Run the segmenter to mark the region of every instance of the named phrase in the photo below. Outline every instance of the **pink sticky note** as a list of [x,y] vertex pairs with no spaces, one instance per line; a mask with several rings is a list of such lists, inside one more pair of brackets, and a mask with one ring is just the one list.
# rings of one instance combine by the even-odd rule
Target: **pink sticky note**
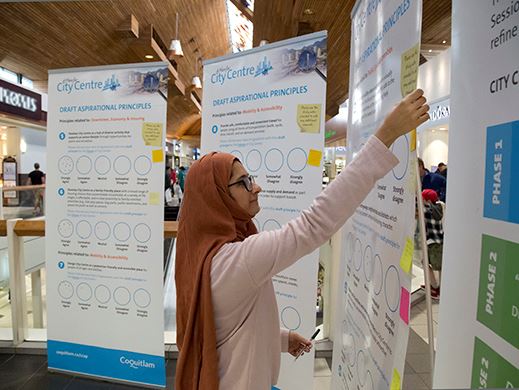
[[403,321],[407,324],[409,324],[409,320],[410,298],[410,292],[403,287],[401,289],[400,314],[400,316]]

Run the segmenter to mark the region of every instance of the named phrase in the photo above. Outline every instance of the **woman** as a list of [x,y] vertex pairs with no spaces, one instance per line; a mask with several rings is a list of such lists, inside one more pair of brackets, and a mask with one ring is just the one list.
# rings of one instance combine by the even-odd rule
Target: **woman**
[[179,225],[176,260],[177,318],[177,343],[179,351],[176,373],[176,390],[269,390],[278,380],[281,350],[295,354],[301,349],[309,350],[309,341],[294,333],[280,329],[275,295],[271,278],[325,242],[345,223],[378,180],[386,175],[399,161],[387,148],[399,137],[429,119],[428,110],[422,90],[416,90],[398,104],[352,162],[315,200],[310,208],[278,230],[258,233],[251,218],[259,212],[258,195],[261,189],[248,174],[238,159],[227,153],[210,153],[193,165],[187,178]]

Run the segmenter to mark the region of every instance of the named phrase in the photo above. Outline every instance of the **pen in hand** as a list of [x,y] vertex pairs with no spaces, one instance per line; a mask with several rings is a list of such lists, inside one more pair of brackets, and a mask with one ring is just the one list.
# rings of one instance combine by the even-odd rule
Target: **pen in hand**
[[[310,340],[311,343],[316,337],[319,334],[320,330],[321,329],[317,329],[311,337]],[[304,348],[301,348],[297,354],[294,360],[295,361],[303,354],[304,350]]]

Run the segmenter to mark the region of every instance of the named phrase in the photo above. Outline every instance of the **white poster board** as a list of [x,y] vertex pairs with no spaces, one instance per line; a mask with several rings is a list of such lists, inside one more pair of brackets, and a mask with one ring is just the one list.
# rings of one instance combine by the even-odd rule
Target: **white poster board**
[[[414,241],[416,178],[416,133],[414,131],[397,139],[391,149],[401,162],[390,173],[380,180],[343,229],[345,253],[342,262],[337,304],[332,375],[332,388],[336,390],[357,389],[400,389],[403,373],[408,336],[412,257]],[[401,0],[375,1],[359,0],[352,11],[349,112],[347,141],[348,145],[348,160],[352,159],[378,127],[392,107],[416,87],[419,57],[422,5],[420,0]]]
[[452,57],[451,102],[452,110],[449,135],[449,167],[441,298],[439,321],[438,347],[434,375],[434,388],[519,388],[519,109],[519,1],[478,1],[460,0],[453,3],[452,32]]
[[165,387],[163,284],[163,237],[164,143],[166,118],[167,68],[165,63],[148,63],[85,68],[49,71],[48,150],[46,241],[47,297],[48,307],[48,369],[147,385]]
[[[206,62],[204,66],[204,85],[202,131],[202,152],[223,151],[236,155],[263,190],[259,195],[262,211],[253,219],[259,231],[277,229],[290,220],[298,217],[301,211],[308,207],[321,190],[322,182],[322,154],[324,139],[327,45],[326,32],[320,32],[264,46],[234,55],[220,58]],[[309,338],[315,330],[318,252],[316,250],[273,279],[279,309],[281,326]],[[282,359],[281,372],[277,387],[283,390],[313,388],[313,354],[306,354],[296,361],[285,353]]]

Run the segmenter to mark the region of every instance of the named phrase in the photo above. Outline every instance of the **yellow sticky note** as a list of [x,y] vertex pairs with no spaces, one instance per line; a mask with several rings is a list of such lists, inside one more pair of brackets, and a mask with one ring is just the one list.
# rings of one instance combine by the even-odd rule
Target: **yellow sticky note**
[[320,133],[321,104],[298,104],[297,109],[297,122],[300,128],[300,132],[311,133]]
[[142,136],[146,146],[161,146],[162,144],[163,123],[159,122],[144,122],[142,125]]
[[392,382],[391,380],[390,390],[401,390],[401,378],[399,373],[397,369],[394,369],[393,373]]
[[156,150],[152,150],[152,162],[155,163],[163,162],[164,160],[164,151],[160,149]]
[[410,133],[410,143],[409,141],[410,147],[410,151],[412,152],[416,150],[417,136],[416,129],[412,129]]
[[160,203],[160,193],[156,192],[149,192],[149,199],[148,203],[151,205],[159,205]]
[[420,43],[417,43],[416,45],[410,48],[401,55],[401,92],[403,97],[410,93],[415,89],[416,89],[418,73],[420,50]]
[[322,153],[322,152],[318,150],[310,149],[308,156],[308,165],[319,167],[321,163]]
[[412,239],[413,238],[408,237],[407,236],[405,245],[400,261],[400,267],[407,273],[409,273],[411,269],[414,249],[414,243]]

